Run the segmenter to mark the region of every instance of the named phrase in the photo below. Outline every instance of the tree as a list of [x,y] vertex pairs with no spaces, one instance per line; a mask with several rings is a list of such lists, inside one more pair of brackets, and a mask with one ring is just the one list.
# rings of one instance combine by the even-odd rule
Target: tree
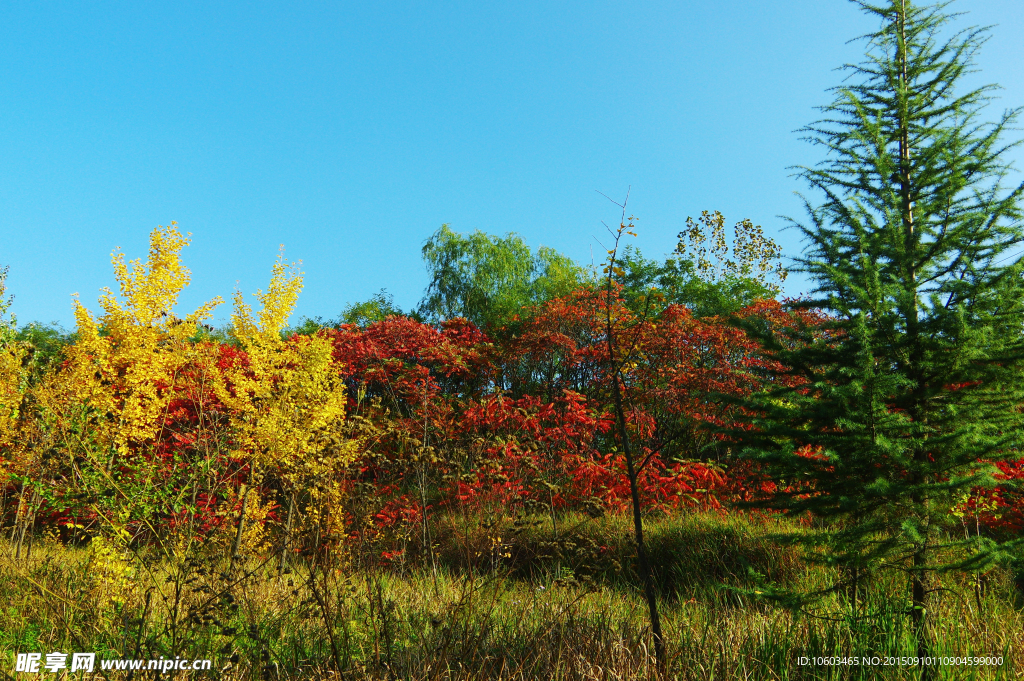
[[343,310],[339,319],[339,323],[352,324],[362,327],[367,327],[376,322],[382,321],[390,316],[406,316],[401,309],[395,306],[393,294],[388,293],[385,289],[381,289],[378,293],[374,294],[366,301],[348,304]]
[[56,321],[48,325],[37,322],[32,322],[17,329],[15,340],[24,344],[31,359],[27,365],[30,372],[30,381],[37,381],[61,361],[65,348],[74,342],[75,338],[74,333],[66,331]]
[[[13,301],[13,296],[5,297],[8,268],[3,266],[0,270],[0,447],[10,443],[17,439],[17,430],[26,384],[26,373],[24,365],[25,351],[16,341],[17,335],[16,319],[12,314],[9,320],[3,318]],[[0,457],[0,472],[4,467],[4,458]]]
[[20,482],[21,527],[32,524],[35,512],[42,508],[97,523],[103,536],[122,546],[144,526],[152,530],[151,518],[174,507],[174,486],[184,477],[199,478],[194,469],[174,471],[156,464],[155,450],[168,433],[168,416],[183,387],[183,375],[207,358],[204,348],[190,342],[200,324],[209,317],[219,298],[208,302],[182,320],[172,314],[180,294],[189,283],[190,273],[178,255],[190,240],[172,224],[152,231],[148,259],[128,262],[118,250],[111,255],[120,296],[106,288],[99,301],[103,312],[98,318],[75,300],[76,331],[74,343],[63,343],[60,332],[30,326],[21,330],[33,355],[26,366],[39,372],[26,382],[26,417],[13,446],[0,445],[17,463],[10,469]]
[[535,254],[518,235],[513,234],[497,237],[477,231],[467,236],[453,232],[447,225],[443,225],[423,246],[423,254],[431,279],[419,309],[424,318],[436,321],[462,316],[481,328],[494,330],[510,322],[526,308],[568,293],[585,279],[585,270],[570,259],[547,247],[540,247]]
[[231,412],[233,454],[248,464],[248,486],[243,494],[232,558],[237,555],[245,524],[249,490],[269,473],[293,501],[298,490],[311,490],[307,511],[316,516],[318,531],[335,531],[344,526],[344,516],[337,511],[344,492],[340,474],[355,457],[354,443],[339,436],[347,405],[345,385],[332,363],[332,343],[326,332],[281,338],[302,287],[303,277],[294,264],[287,264],[282,254],[274,264],[269,287],[254,294],[261,306],[255,313],[240,291],[235,291],[232,330],[243,351],[224,369],[223,378],[213,385],[218,398]]
[[835,101],[821,108],[823,119],[805,129],[809,140],[827,152],[819,166],[800,168],[800,176],[824,197],[816,204],[805,198],[808,223],[796,223],[808,243],[798,270],[808,274],[816,289],[799,307],[820,309],[832,317],[823,327],[795,324],[787,334],[760,332],[772,357],[790,369],[775,374],[788,380],[753,404],[761,415],[749,454],[765,466],[777,489],[764,503],[794,514],[809,512],[825,523],[823,531],[807,535],[808,542],[825,549],[821,558],[847,569],[854,595],[863,569],[901,569],[908,575],[911,615],[920,656],[928,652],[928,609],[935,571],[976,568],[999,558],[1010,547],[976,535],[957,540],[950,531],[958,505],[973,488],[994,486],[995,462],[1019,455],[1022,393],[1020,370],[1024,347],[1020,317],[1024,303],[1021,218],[1024,186],[1004,188],[1010,168],[1004,134],[1021,110],[1009,110],[995,123],[983,123],[981,113],[992,97],[994,85],[960,92],[986,33],[971,27],[949,34],[948,2],[922,7],[909,0],[876,3],[853,1],[882,25],[867,37],[866,61],[846,67],[849,83],[833,90]]
[[726,236],[724,216],[718,211],[703,211],[697,221],[688,216],[685,230],[679,233],[676,252],[662,263],[644,258],[639,250],[628,245],[618,257],[622,271],[623,296],[630,308],[636,311],[646,305],[651,288],[657,289],[655,307],[661,307],[673,304],[684,305],[698,317],[725,316],[736,313],[759,300],[776,298],[787,275],[780,261],[781,250],[774,240],[764,235],[762,228],[745,219],[735,224],[731,245]]
[[9,270],[7,266],[0,268],[0,346],[4,346],[13,339],[16,331],[17,323],[16,317],[13,314],[10,319],[3,319],[4,316],[13,302],[13,294],[5,298],[6,288],[6,280]]
[[642,501],[639,488],[639,473],[647,462],[636,462],[629,431],[627,427],[626,406],[624,398],[624,368],[633,362],[639,333],[648,323],[646,311],[635,323],[633,329],[616,329],[616,317],[612,303],[616,287],[616,277],[622,277],[625,273],[616,261],[622,237],[628,234],[634,237],[634,217],[626,218],[626,199],[621,205],[622,211],[619,227],[612,233],[614,240],[604,267],[604,321],[607,352],[607,369],[610,380],[618,438],[622,451],[629,483],[638,567],[643,582],[656,658],[659,679],[667,676],[667,657],[665,639],[662,630],[652,567],[646,547],[642,517]]

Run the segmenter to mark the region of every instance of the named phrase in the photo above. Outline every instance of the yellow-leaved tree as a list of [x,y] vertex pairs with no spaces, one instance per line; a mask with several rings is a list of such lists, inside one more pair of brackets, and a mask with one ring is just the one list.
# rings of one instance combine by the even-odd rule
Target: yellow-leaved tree
[[20,443],[19,424],[27,378],[23,363],[25,350],[13,342],[0,346],[0,484],[6,483],[9,478],[9,466],[18,458],[16,452],[21,449]]
[[27,371],[25,367],[25,348],[15,341],[16,319],[5,317],[13,298],[5,296],[7,268],[0,268],[0,485],[6,484],[10,478],[10,468],[24,452],[24,444],[19,432],[24,395],[27,385]]
[[101,427],[90,429],[96,444],[112,457],[116,454],[128,455],[133,445],[146,445],[158,436],[179,369],[195,359],[195,344],[190,341],[199,326],[222,300],[218,297],[204,304],[182,320],[173,314],[179,294],[190,283],[190,272],[180,261],[180,250],[189,243],[189,235],[181,235],[173,221],[169,227],[158,227],[151,233],[148,262],[137,260],[126,263],[123,253],[114,251],[112,261],[123,304],[110,289],[104,289],[99,303],[104,312],[97,320],[76,298],[74,313],[77,325],[77,340],[67,351],[67,366],[49,383],[47,399],[57,413],[70,404],[85,405],[94,423]]
[[287,498],[289,525],[298,493],[307,510],[305,516],[322,535],[341,532],[344,519],[339,507],[344,493],[345,468],[357,457],[357,445],[342,434],[346,402],[345,386],[333,361],[331,341],[323,335],[282,337],[302,286],[302,277],[295,265],[289,265],[281,255],[274,264],[270,287],[255,294],[260,306],[255,313],[239,291],[234,295],[233,332],[245,353],[223,371],[223,379],[216,388],[219,400],[228,408],[232,426],[235,455],[249,464],[249,483],[243,497],[233,553],[262,544],[263,537],[255,523],[244,533],[246,518],[263,512],[271,499],[252,499],[252,491],[268,482]]
[[75,297],[76,341],[65,349],[65,362],[35,388],[39,450],[60,453],[34,474],[35,484],[44,499],[57,493],[70,483],[79,489],[80,508],[72,509],[72,515],[92,517],[93,530],[123,544],[133,534],[147,529],[156,533],[149,519],[176,505],[171,493],[184,494],[182,485],[167,485],[166,471],[158,471],[152,454],[166,424],[170,401],[183,390],[182,368],[202,363],[212,370],[216,357],[210,345],[192,342],[200,324],[222,300],[215,298],[181,320],[173,312],[180,293],[190,282],[190,271],[181,263],[180,252],[190,241],[172,225],[151,231],[148,261],[127,261],[118,249],[111,256],[120,296],[105,288],[99,300],[103,313],[96,318]]

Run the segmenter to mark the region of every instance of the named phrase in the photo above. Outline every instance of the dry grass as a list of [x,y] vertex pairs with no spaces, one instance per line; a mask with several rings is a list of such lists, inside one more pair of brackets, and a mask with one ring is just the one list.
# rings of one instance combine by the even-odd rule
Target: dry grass
[[[205,553],[203,545],[184,546],[176,555],[122,554],[101,544],[73,548],[38,538],[29,559],[0,556],[0,658],[11,671],[14,652],[98,652],[100,657],[212,657],[219,678],[486,679],[653,679],[645,606],[629,567],[628,523],[623,519],[562,518],[557,524],[462,518],[439,527],[434,572],[425,556],[409,548],[406,561],[383,567],[350,554],[306,558],[279,575],[276,556],[244,557],[232,566],[221,551]],[[905,599],[898,575],[877,576],[864,611],[874,616],[851,622],[846,604],[836,596],[824,601],[811,613],[791,612],[749,597],[760,575],[773,585],[826,583],[829,573],[807,567],[790,551],[769,539],[779,526],[730,517],[700,514],[651,521],[650,536],[663,590],[663,621],[669,643],[673,679],[919,679],[916,667],[800,666],[799,657],[913,655],[914,642],[899,613]],[[979,606],[970,583],[945,579],[934,609],[935,655],[1003,655],[1003,667],[937,667],[937,679],[1024,679],[1024,620],[1010,576],[993,572]]]

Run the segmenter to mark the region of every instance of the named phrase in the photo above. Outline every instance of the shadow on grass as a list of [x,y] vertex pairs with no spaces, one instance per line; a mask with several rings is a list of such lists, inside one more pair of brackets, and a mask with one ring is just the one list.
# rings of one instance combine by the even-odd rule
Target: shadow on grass
[[[558,518],[542,517],[474,519],[453,519],[439,522],[435,552],[439,565],[454,571],[474,570],[482,574],[498,570],[531,582],[574,582],[634,590],[641,584],[635,570],[635,546],[629,518],[615,516],[592,519],[582,514]],[[683,515],[654,517],[647,520],[646,535],[648,548],[662,598],[683,600],[719,591],[721,586],[746,587],[763,580],[783,587],[793,585],[808,570],[796,551],[773,540],[775,534],[800,530],[771,520],[707,512],[697,512]],[[425,557],[420,547],[410,547],[407,560],[424,564]]]

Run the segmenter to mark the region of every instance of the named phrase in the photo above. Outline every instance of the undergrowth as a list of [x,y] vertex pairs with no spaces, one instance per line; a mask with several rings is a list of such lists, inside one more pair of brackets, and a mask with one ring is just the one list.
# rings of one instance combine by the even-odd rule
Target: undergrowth
[[[229,679],[367,678],[374,679],[649,679],[654,674],[645,607],[632,564],[628,518],[613,516],[594,519],[583,517],[449,517],[437,523],[433,546],[414,546],[384,561],[372,546],[314,555],[231,555],[200,541],[183,542],[161,555],[145,548],[118,550],[100,540],[74,546],[37,536],[30,555],[16,558],[6,545],[0,563],[0,658],[6,675],[18,652],[96,652],[100,658],[148,658],[184,656],[213,659],[213,676]],[[918,667],[802,664],[800,658],[857,658],[913,656],[916,643],[903,615],[907,599],[900,574],[877,574],[856,609],[837,591],[804,610],[783,609],[755,596],[759,587],[826,587],[836,577],[829,569],[808,566],[794,550],[773,540],[778,533],[801,529],[779,521],[708,512],[649,519],[649,539],[661,589],[672,679],[919,679]],[[1024,623],[1011,574],[995,570],[985,576],[983,590],[968,579],[937,584],[933,637],[935,656],[1003,656],[1003,666],[936,666],[936,679],[1017,679],[1024,657]]]

